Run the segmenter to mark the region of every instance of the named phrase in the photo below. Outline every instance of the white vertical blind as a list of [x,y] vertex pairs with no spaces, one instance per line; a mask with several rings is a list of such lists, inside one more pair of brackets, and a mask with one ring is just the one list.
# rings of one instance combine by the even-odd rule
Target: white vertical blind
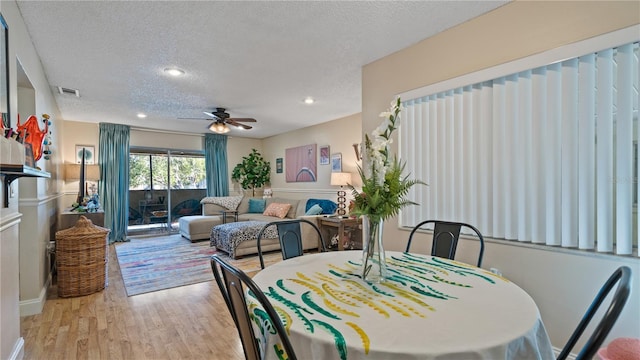
[[545,159],[544,163],[545,181],[546,186],[545,191],[546,205],[545,210],[546,220],[546,243],[549,245],[561,245],[561,239],[559,231],[561,222],[560,203],[560,190],[561,168],[560,160],[561,108],[561,88],[560,63],[555,63],[547,66],[547,74],[546,78],[547,82],[546,97],[547,95],[546,110],[547,114],[546,121],[546,136],[548,140],[544,151]]
[[640,130],[638,125],[639,81],[638,43],[637,42],[477,83],[455,88],[406,101],[400,129],[400,157],[408,159],[407,171],[430,185],[410,193],[421,206],[402,209],[401,226],[410,227],[425,219],[457,220],[474,224],[487,236],[504,239],[621,254],[632,254],[637,244],[639,218],[632,216],[637,209],[637,194],[640,189],[637,183],[638,141]]
[[520,144],[521,155],[516,158],[518,181],[518,187],[515,191],[518,198],[518,206],[516,210],[518,217],[518,224],[523,224],[518,229],[517,239],[521,241],[532,241],[532,233],[531,207],[527,205],[533,201],[534,192],[528,189],[532,189],[532,184],[531,177],[533,173],[532,150],[532,146],[531,135],[533,130],[531,100],[532,94],[531,71],[525,71],[520,74],[519,89],[519,96],[518,101],[521,105],[517,117],[521,120],[521,124],[518,134],[518,141],[515,145]]
[[[480,89],[478,111],[480,130],[478,140],[478,145],[480,157],[479,161],[480,169],[479,175],[480,179],[478,192],[479,196],[478,202],[480,218],[479,223],[481,227],[492,233],[493,229],[490,210],[493,206],[491,183],[491,176],[493,169],[493,159],[491,156],[490,148],[486,145],[495,142],[493,134],[488,125],[492,116],[492,109],[490,105],[492,103],[493,95],[492,89],[489,83],[482,83]],[[430,189],[432,192],[437,190]]]
[[476,167],[478,161],[474,161],[475,139],[477,135],[476,120],[473,114],[474,109],[473,105],[472,89],[469,85],[463,90],[462,125],[462,130],[464,133],[464,143],[467,145],[461,149],[464,151],[461,162],[465,159],[471,159],[461,167],[465,170],[464,182],[462,185],[462,191],[460,207],[464,214],[464,221],[474,218],[477,206],[477,200],[474,194],[474,187],[477,182],[476,175],[478,171]]
[[595,196],[595,140],[595,110],[595,91],[591,91],[595,88],[595,53],[580,57],[579,68],[579,102],[584,105],[579,106],[578,153],[579,170],[578,181],[578,237],[580,249],[593,249],[595,245],[595,211],[596,207]]
[[506,135],[505,130],[505,109],[501,104],[505,102],[504,78],[495,79],[493,86],[493,123],[489,124],[495,136],[495,141],[493,141],[493,147],[492,156],[494,160],[492,181],[493,189],[493,208],[487,210],[492,210],[493,214],[493,232],[497,238],[505,238],[504,228],[505,218],[504,184],[505,180],[505,173],[504,169],[505,163],[505,153],[504,140]]
[[[534,177],[531,191],[535,194],[534,201],[531,206],[532,210],[532,242],[539,243],[544,243],[546,236],[546,219],[545,215],[546,201],[545,195],[546,184],[544,180],[545,174],[543,170],[545,166],[546,157],[543,151],[533,151],[533,155]],[[546,68],[533,69],[532,88],[532,102],[538,105],[532,107],[532,117],[534,120],[534,129],[531,139],[537,139],[536,144],[538,148],[545,149],[547,141],[546,110],[546,88],[545,84],[546,72]]]
[[609,237],[613,238],[613,160],[613,80],[613,50],[609,49],[597,53],[597,90],[596,137],[597,141],[596,154],[596,183],[597,205],[596,219],[597,229],[597,250],[603,252],[612,251],[613,241],[604,240]]
[[633,48],[632,44],[617,47],[617,56],[615,57],[617,65],[617,107],[616,128],[616,162],[615,166],[616,172],[615,180],[616,198],[616,230],[617,250],[618,254],[631,254],[632,250],[631,234],[632,230],[632,202],[633,198],[632,183],[632,162],[633,140],[632,113],[633,96],[632,67]]
[[504,157],[503,181],[504,187],[502,193],[507,194],[504,196],[505,216],[505,238],[510,239],[517,239],[517,214],[516,210],[517,204],[517,188],[520,174],[516,171],[517,163],[521,147],[516,145],[518,142],[518,122],[512,120],[518,118],[517,114],[519,102],[518,97],[517,75],[513,75],[505,78],[505,95],[503,105],[505,109],[504,114],[503,123],[505,136],[503,141],[504,143],[503,151]]
[[439,213],[439,210],[437,206],[438,200],[438,193],[435,191],[431,191],[431,188],[436,187],[438,183],[435,169],[438,169],[437,153],[438,155],[437,126],[437,122],[435,121],[437,117],[435,95],[433,95],[428,98],[429,101],[425,104],[428,106],[428,116],[427,118],[429,126],[429,142],[428,140],[430,155],[430,161],[426,165],[429,169],[429,175],[425,180],[430,186],[428,193],[430,198],[418,200],[428,200],[427,205],[429,208],[429,212],[422,218],[427,218],[431,214]]
[[578,120],[578,59],[576,58],[563,62],[562,67],[562,96],[561,107],[562,117],[561,132],[562,130],[561,175],[561,203],[562,215],[561,219],[562,227],[562,237],[561,244],[565,247],[578,247],[578,241],[578,198],[573,190],[578,188],[578,139],[579,135]]

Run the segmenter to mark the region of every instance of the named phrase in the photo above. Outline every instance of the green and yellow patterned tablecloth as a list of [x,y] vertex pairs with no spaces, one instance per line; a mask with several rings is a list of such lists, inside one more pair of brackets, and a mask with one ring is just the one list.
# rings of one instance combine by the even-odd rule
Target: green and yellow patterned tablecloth
[[[299,359],[511,359],[553,359],[552,347],[540,318],[537,307],[529,295],[516,285],[501,277],[477,267],[446,259],[410,253],[387,252],[390,277],[387,282],[380,284],[369,284],[360,280],[361,251],[345,251],[307,255],[287,260],[268,267],[255,276],[254,280],[273,304],[288,332]],[[248,306],[262,347],[267,359],[279,359],[278,337],[271,336],[270,323],[253,297],[249,293]]]

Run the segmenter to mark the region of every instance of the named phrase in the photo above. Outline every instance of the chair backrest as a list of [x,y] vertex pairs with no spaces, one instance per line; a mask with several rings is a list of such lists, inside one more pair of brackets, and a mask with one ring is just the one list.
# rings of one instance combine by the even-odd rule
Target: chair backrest
[[326,251],[326,247],[319,229],[317,225],[305,219],[295,219],[291,220],[276,221],[268,223],[262,228],[257,237],[257,247],[261,268],[264,269],[264,261],[261,246],[261,240],[266,229],[271,226],[276,226],[282,254],[283,260],[303,255],[302,223],[305,223],[311,226],[316,232],[321,245],[322,252]]
[[252,279],[241,270],[222,260],[219,256],[214,254],[211,258],[211,267],[216,281],[238,330],[244,350],[246,360],[256,360],[261,359],[260,352],[245,298],[245,288],[249,290],[258,301],[268,316],[272,326],[276,331],[280,339],[282,347],[289,359],[295,360],[296,356],[292,346],[281,321],[274,308],[259,287],[254,283]]
[[129,207],[129,211],[128,220],[130,225],[137,224],[135,225],[140,224],[143,222],[143,218],[140,212],[135,209],[131,207]]
[[631,289],[631,269],[626,266],[622,266],[615,271],[601,288],[563,349],[556,359],[561,360],[566,359],[602,303],[615,285],[618,282],[617,289],[606,312],[576,358],[576,360],[584,360],[593,358],[611,330],[618,318],[628,299]]
[[199,200],[195,199],[188,199],[179,203],[172,208],[171,213],[172,217],[172,221],[184,216],[201,215],[202,213],[202,208]]
[[471,225],[465,223],[434,220],[427,220],[421,222],[414,227],[409,235],[406,252],[410,251],[413,235],[418,229],[425,225],[433,223],[434,225],[432,246],[431,255],[450,259],[454,259],[456,252],[460,233],[462,228],[465,227],[474,231],[480,240],[480,248],[477,266],[481,267],[484,251],[484,240],[482,235],[478,229]]

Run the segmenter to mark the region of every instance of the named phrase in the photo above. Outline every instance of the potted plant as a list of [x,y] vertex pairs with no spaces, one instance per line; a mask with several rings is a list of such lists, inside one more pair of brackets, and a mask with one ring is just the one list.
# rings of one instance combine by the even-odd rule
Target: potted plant
[[255,196],[255,190],[270,182],[270,163],[264,160],[260,153],[255,149],[253,149],[249,155],[242,158],[242,162],[236,165],[232,172],[232,180],[240,183],[243,189],[252,189],[252,196]]

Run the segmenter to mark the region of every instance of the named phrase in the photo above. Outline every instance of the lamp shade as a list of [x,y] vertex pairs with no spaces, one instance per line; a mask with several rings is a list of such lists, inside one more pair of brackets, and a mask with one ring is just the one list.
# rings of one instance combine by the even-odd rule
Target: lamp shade
[[352,182],[351,181],[351,173],[345,172],[335,172],[331,173],[331,185],[334,186],[343,186],[347,185]]
[[[65,180],[69,181],[80,180],[80,170],[81,164],[68,163],[64,165],[65,173]],[[96,181],[100,180],[100,170],[99,165],[95,164],[90,165],[85,165],[85,180],[92,181]]]
[[230,131],[230,129],[225,123],[216,121],[209,125],[209,130],[213,131],[214,132],[222,134]]

